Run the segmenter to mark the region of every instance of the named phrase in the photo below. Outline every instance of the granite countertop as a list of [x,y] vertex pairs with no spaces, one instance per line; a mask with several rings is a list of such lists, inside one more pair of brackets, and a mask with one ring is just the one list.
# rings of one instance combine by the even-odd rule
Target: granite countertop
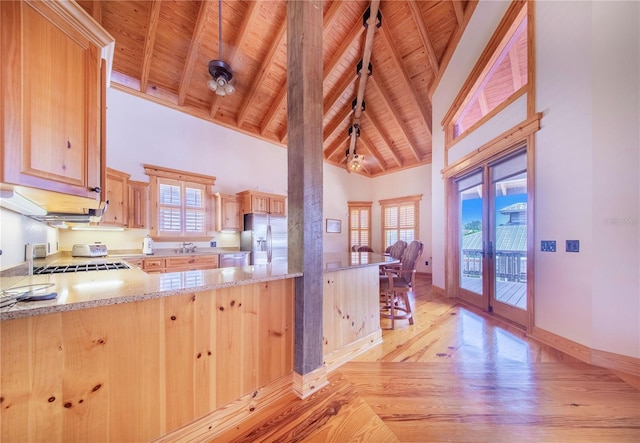
[[374,253],[360,252],[347,252],[343,253],[325,253],[323,257],[323,268],[325,272],[330,272],[358,267],[369,266],[378,266],[388,264],[399,263],[399,260],[398,260],[386,255]]
[[188,256],[232,254],[249,254],[251,251],[243,251],[233,248],[226,248],[216,247],[198,248],[194,251],[186,252],[178,252],[178,248],[170,248],[154,249],[153,254],[143,254],[141,250],[118,250],[110,251],[107,257],[136,259],[143,258],[156,258]]
[[2,278],[2,290],[9,290],[28,285],[51,285],[43,289],[40,293],[57,292],[57,299],[16,303],[14,306],[0,309],[0,320],[5,320],[24,317],[124,303],[133,302],[193,292],[210,290],[303,276],[299,271],[290,273],[287,266],[263,265],[158,274],[148,274],[136,268],[122,270],[94,271],[60,274],[6,277]]
[[[0,289],[21,291],[20,287],[31,285],[39,285],[37,294],[56,292],[57,298],[50,300],[20,302],[12,306],[0,309],[0,320],[3,320],[138,301],[187,293],[303,276],[302,272],[289,271],[287,264],[278,265],[274,264],[155,274],[148,274],[134,267],[122,270],[92,271],[58,274],[49,274],[28,276],[20,275],[2,277]],[[388,256],[372,253],[346,252],[344,253],[324,253],[323,268],[325,272],[330,272],[366,266],[376,266],[399,262]],[[138,258],[137,254],[125,253],[93,258],[51,257],[34,261],[35,266],[114,262]],[[215,251],[209,250],[208,254],[219,254],[221,250],[218,247]],[[140,254],[140,257],[165,257],[161,254],[151,256]],[[225,250],[221,253],[233,252],[238,253],[244,252]],[[190,254],[174,254],[180,256]]]

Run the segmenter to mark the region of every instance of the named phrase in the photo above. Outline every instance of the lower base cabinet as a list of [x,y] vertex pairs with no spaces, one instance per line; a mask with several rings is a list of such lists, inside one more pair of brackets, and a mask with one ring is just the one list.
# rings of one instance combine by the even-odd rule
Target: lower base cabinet
[[262,396],[260,388],[293,373],[294,313],[294,279],[284,279],[106,306],[2,321],[0,339],[0,381],[2,399],[0,441],[29,443],[36,442],[62,443],[71,441],[116,443],[129,442],[151,442],[244,396]]

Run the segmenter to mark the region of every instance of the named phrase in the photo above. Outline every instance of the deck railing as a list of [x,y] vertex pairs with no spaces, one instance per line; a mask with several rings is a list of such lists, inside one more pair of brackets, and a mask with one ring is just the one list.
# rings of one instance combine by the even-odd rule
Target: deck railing
[[[526,251],[496,251],[495,256],[495,266],[496,278],[501,281],[518,282],[527,282],[526,269]],[[462,277],[479,277],[482,273],[482,251],[474,250],[463,250],[461,263],[462,267]]]

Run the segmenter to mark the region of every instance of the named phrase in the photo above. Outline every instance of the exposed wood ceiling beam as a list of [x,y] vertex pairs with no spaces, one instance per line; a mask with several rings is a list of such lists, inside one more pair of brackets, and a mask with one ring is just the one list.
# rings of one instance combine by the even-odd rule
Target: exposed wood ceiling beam
[[489,111],[485,88],[481,89],[478,95],[478,102],[482,117],[486,116]]
[[345,107],[342,112],[342,113],[333,118],[330,124],[325,126],[323,133],[323,140],[327,140],[331,138],[336,131],[349,117],[353,111],[350,107]]
[[191,80],[200,47],[200,43],[204,36],[204,31],[213,15],[212,11],[214,10],[215,2],[211,1],[203,1],[201,4],[188,53],[186,61],[180,81],[178,95],[178,105],[183,107]]
[[519,60],[520,59],[517,45],[513,44],[509,50],[509,57],[511,68],[512,77],[513,85],[513,90],[516,91],[522,86],[520,69]]
[[[380,30],[380,34],[384,42],[391,53],[396,66],[397,66],[401,73],[405,83],[409,89],[411,94],[413,97],[413,101],[421,112],[419,113],[423,120],[430,134],[432,133],[432,116],[430,99],[423,99],[420,97],[414,87],[410,77],[405,69],[403,61],[394,44],[388,31],[382,27]],[[429,106],[425,107],[423,104],[425,100],[428,102]]]
[[344,58],[344,54],[356,43],[360,36],[365,30],[362,24],[361,20],[357,20],[347,36],[346,36],[334,55],[324,66],[323,71],[323,83],[333,71],[340,61]]
[[102,2],[97,0],[92,2],[92,14],[91,14],[93,19],[100,24],[102,24]]
[[[269,108],[269,109],[261,123],[261,134],[264,134],[266,130],[272,123],[277,113],[282,107],[285,103],[286,95],[286,81],[285,83],[285,87],[281,88],[281,89],[273,103]],[[282,139],[280,136],[279,138],[281,141]],[[286,135],[286,128],[285,133]]]
[[[331,146],[323,151],[324,158],[330,161],[332,156],[341,151],[346,151],[345,146],[345,142],[347,142],[350,137],[346,134],[341,137],[337,137]],[[332,160],[339,163],[341,160]],[[347,157],[343,155],[343,157]]]
[[323,117],[326,117],[329,112],[334,106],[337,101],[343,96],[346,91],[353,83],[356,77],[354,69],[354,71],[347,73],[344,77],[343,81],[334,89],[334,93],[326,98],[323,108]]
[[[284,101],[286,97],[286,82],[276,97],[268,115],[263,120],[261,127],[262,134],[273,121],[278,110],[284,105]],[[328,29],[332,26],[335,19],[340,16],[341,9],[348,2],[334,0],[323,18],[323,33],[326,33]],[[345,45],[344,40],[343,43],[330,63],[334,67],[342,58],[344,54],[349,48],[353,42],[360,34],[363,30],[362,26],[354,26],[351,31],[350,35],[355,35],[352,40],[349,36],[345,41],[350,41],[350,45]],[[281,142],[285,141],[287,134],[287,122],[285,117],[283,124],[284,131],[278,136]],[[323,83],[331,71],[325,66],[323,70]]]
[[439,62],[426,26],[423,19],[420,9],[419,2],[413,1],[407,1],[413,18],[418,28],[421,39],[427,53],[428,59],[435,76],[437,76],[439,72]]
[[385,104],[388,110],[389,115],[396,123],[402,132],[404,136],[408,143],[410,149],[416,160],[420,161],[421,159],[419,154],[415,147],[414,142],[411,137],[409,129],[401,118],[398,117],[394,111],[394,107],[388,92],[387,88],[380,84],[376,78],[373,75],[371,78],[372,83],[376,88],[382,97]]
[[[248,4],[248,9],[244,16],[235,42],[234,43],[231,56],[229,58],[229,64],[232,68],[236,63],[239,52],[238,49],[243,46],[249,34],[249,26],[256,16],[260,8],[259,7],[261,2],[257,1],[250,1]],[[220,96],[214,93],[210,113],[211,117],[215,117],[220,103]]]
[[276,54],[283,43],[283,40],[286,33],[286,21],[283,21],[277,32],[268,52],[264,58],[256,78],[252,79],[251,84],[251,88],[241,106],[237,119],[237,124],[239,127],[243,125],[246,119],[248,111],[260,86],[262,85],[269,71]]
[[443,76],[444,71],[448,65],[460,41],[478,3],[478,0],[469,0],[464,10],[464,15],[462,23],[458,25],[448,41],[445,51],[440,60],[440,63],[442,67],[442,72],[434,73],[435,77],[429,86],[429,96],[432,97]]
[[452,3],[458,26],[459,26],[463,23],[464,19],[464,8],[461,0],[453,0]]
[[144,47],[142,68],[141,72],[140,89],[141,92],[146,92],[151,66],[153,50],[159,18],[160,10],[162,3],[161,1],[153,1],[151,4],[151,9],[149,15]]
[[373,157],[382,171],[386,171],[386,166],[379,152],[375,147],[372,141],[362,132],[360,138],[360,143],[364,145],[369,154]]
[[335,19],[341,15],[339,13],[346,2],[338,0],[334,0],[331,4],[329,8],[325,14],[323,18],[323,35],[333,24]]
[[370,112],[364,115],[366,119],[373,128],[378,134],[381,140],[386,144],[386,148],[394,159],[398,167],[402,167],[402,162],[392,147],[394,146],[393,141],[388,138],[380,129],[381,125],[377,120]]

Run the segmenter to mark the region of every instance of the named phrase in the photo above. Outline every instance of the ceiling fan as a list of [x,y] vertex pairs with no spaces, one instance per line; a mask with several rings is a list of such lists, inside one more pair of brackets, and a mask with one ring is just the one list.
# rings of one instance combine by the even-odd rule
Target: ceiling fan
[[219,96],[224,96],[232,94],[235,90],[235,88],[231,83],[233,76],[232,67],[222,60],[222,0],[219,0],[219,24],[219,59],[216,59],[209,61],[208,66],[209,72],[212,77],[208,82],[208,87]]

